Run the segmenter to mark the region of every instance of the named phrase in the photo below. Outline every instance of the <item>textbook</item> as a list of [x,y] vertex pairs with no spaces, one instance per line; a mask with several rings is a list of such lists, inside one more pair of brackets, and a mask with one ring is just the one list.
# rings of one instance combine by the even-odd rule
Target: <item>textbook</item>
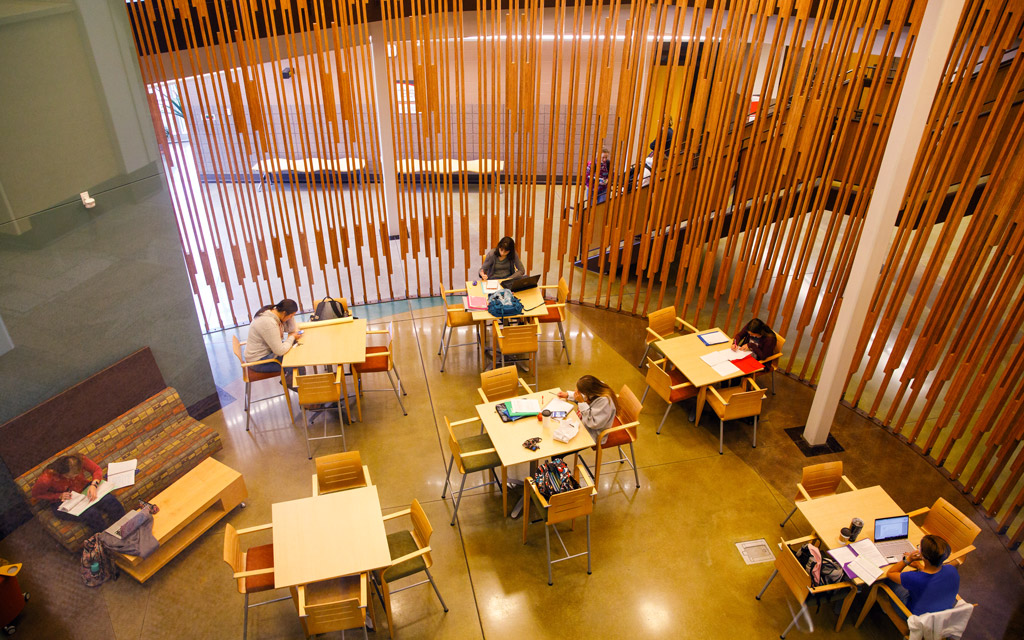
[[72,492],[72,497],[62,502],[58,509],[59,511],[73,515],[78,516],[104,496],[115,488],[112,484],[104,480],[100,484],[97,489],[97,496],[95,501],[90,501],[87,495],[82,493]]
[[464,303],[465,308],[467,311],[476,310],[487,310],[487,298],[484,296],[478,296],[468,295]]
[[852,579],[859,578],[869,586],[881,576],[882,568],[888,565],[887,560],[881,554],[869,538],[864,539],[828,552],[843,568],[848,577]]
[[113,462],[109,463],[107,473],[107,480],[115,489],[130,486],[135,484],[135,476],[138,464],[137,459],[133,459],[122,462]]

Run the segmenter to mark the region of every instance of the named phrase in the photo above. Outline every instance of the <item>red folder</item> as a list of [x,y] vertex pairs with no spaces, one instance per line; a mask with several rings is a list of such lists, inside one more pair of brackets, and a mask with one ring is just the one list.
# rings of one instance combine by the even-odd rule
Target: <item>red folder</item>
[[763,365],[755,358],[751,355],[744,357],[744,358],[732,361],[732,364],[736,366],[745,373],[748,374],[757,372],[763,369]]
[[487,310],[487,298],[483,296],[474,296],[470,295],[466,297],[465,308],[468,310]]

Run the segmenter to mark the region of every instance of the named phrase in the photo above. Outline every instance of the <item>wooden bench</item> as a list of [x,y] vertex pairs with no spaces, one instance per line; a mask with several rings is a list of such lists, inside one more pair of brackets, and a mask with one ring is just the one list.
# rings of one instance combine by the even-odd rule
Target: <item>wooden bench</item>
[[153,533],[159,544],[159,548],[147,558],[127,555],[114,554],[115,560],[124,572],[143,583],[234,508],[240,504],[244,506],[247,490],[241,474],[212,458],[208,458],[151,500],[160,509],[154,516]]

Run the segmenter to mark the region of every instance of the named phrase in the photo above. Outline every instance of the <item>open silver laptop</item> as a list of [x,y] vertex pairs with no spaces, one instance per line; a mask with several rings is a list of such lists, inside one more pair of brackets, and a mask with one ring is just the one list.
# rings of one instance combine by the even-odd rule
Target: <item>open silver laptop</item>
[[909,528],[909,516],[904,515],[892,517],[876,519],[874,527],[874,542],[877,550],[891,562],[916,549],[908,540]]

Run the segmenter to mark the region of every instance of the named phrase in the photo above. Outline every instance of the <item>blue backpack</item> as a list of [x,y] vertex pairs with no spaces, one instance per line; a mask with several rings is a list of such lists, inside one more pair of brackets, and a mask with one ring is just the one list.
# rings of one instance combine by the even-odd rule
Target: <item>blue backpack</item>
[[523,307],[522,302],[507,289],[502,288],[488,296],[488,311],[492,316],[500,318],[517,316],[523,314]]

